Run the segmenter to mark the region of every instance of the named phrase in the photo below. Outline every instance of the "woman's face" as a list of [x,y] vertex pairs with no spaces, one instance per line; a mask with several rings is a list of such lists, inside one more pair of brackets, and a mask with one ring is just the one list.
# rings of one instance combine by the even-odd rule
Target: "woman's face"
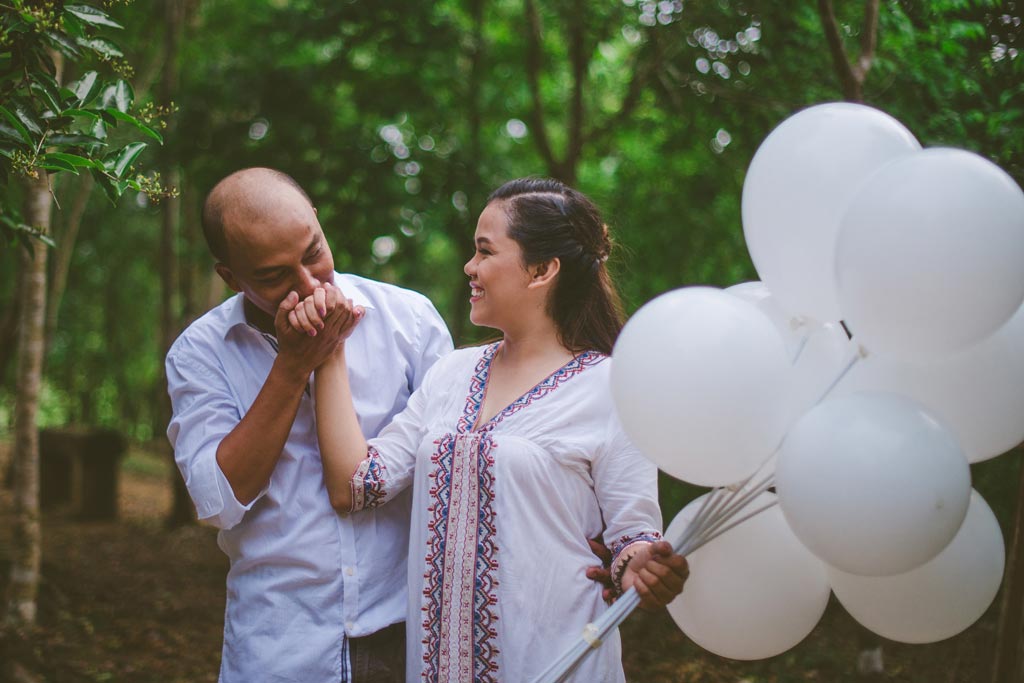
[[503,202],[490,203],[480,215],[475,234],[475,255],[464,265],[464,271],[470,279],[470,319],[475,325],[491,327],[504,330],[517,314],[517,307],[522,307],[528,294],[527,288],[532,278],[523,263],[521,246],[507,234],[509,222],[503,207]]

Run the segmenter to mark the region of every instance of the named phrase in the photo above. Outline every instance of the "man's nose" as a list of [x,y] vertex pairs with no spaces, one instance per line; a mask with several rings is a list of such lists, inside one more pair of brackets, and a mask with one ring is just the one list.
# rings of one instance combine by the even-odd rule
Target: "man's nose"
[[317,287],[321,286],[321,282],[315,277],[309,269],[304,268],[300,270],[299,293],[302,298],[312,295],[314,291]]

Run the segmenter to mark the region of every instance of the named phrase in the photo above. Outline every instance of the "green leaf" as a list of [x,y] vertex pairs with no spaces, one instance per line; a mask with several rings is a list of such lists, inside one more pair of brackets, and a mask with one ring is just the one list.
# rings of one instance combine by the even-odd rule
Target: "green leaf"
[[29,85],[31,91],[39,96],[54,114],[61,114],[61,106],[56,96],[56,92],[53,92],[37,82],[34,82]]
[[1,136],[23,143],[25,142],[24,138],[19,130],[0,121],[0,136]]
[[115,83],[107,86],[104,90],[100,98],[102,108],[108,108],[113,107],[122,112],[127,113],[131,106],[134,98],[134,94],[130,86],[127,82],[120,80]]
[[62,114],[66,116],[79,117],[83,117],[87,118],[91,121],[95,121],[100,118],[100,115],[93,111],[73,108],[64,110]]
[[56,134],[50,136],[47,140],[48,145],[71,147],[93,145],[106,145],[104,141],[93,136],[82,134]]
[[139,121],[134,117],[114,109],[106,109],[105,113],[120,121],[128,123],[132,125],[144,134],[157,141],[158,143],[163,144],[163,138],[157,131]]
[[55,31],[47,31],[45,35],[50,44],[64,55],[74,60],[80,59],[82,55],[74,43],[64,33]]
[[78,169],[72,164],[64,160],[47,155],[43,155],[35,165],[39,168],[54,171],[66,171],[78,175]]
[[105,117],[97,117],[92,127],[92,133],[98,140],[107,140],[107,129]]
[[106,170],[119,179],[126,173],[134,162],[142,152],[147,147],[147,143],[141,142],[135,142],[127,145],[113,155],[104,160],[104,166]]
[[34,140],[27,129],[15,115],[9,110],[6,107],[0,106],[0,113],[12,124],[14,128],[25,142],[30,145],[34,145]]
[[122,112],[127,113],[131,107],[134,100],[134,92],[130,85],[124,80],[117,81],[115,92],[115,100],[117,109]]
[[121,57],[125,55],[118,46],[111,41],[101,38],[77,38],[78,45],[92,50],[101,56],[107,59]]
[[14,114],[23,125],[32,133],[37,136],[43,136],[43,127],[33,111],[21,103],[14,103]]
[[89,71],[76,81],[68,86],[78,100],[79,107],[85,104],[93,97],[98,86],[98,73],[95,71]]
[[97,183],[103,190],[105,194],[112,204],[116,205],[118,200],[126,187],[120,182],[116,181],[111,178],[103,171],[97,169],[93,169],[92,174]]
[[77,155],[58,152],[54,152],[44,155],[48,159],[58,159],[75,167],[96,168],[102,168],[101,164],[91,159]]
[[65,5],[64,10],[84,22],[98,26],[106,26],[116,28],[123,28],[123,26],[114,21],[104,12],[93,7],[85,5]]

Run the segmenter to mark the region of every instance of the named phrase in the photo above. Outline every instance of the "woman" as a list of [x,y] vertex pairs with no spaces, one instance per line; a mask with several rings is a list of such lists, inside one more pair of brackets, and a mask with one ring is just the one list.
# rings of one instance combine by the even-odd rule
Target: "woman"
[[[338,510],[357,510],[383,504],[405,487],[414,484],[410,543],[407,680],[471,681],[530,681],[580,637],[583,627],[605,610],[600,587],[585,576],[593,557],[586,540],[602,534],[613,555],[611,572],[620,590],[635,585],[649,607],[666,604],[682,589],[687,565],[660,539],[661,519],[656,500],[656,469],[631,446],[615,416],[608,386],[611,350],[622,323],[618,299],[605,266],[611,243],[597,209],[585,196],[555,180],[525,179],[508,182],[493,193],[479,219],[475,235],[476,253],[464,267],[470,282],[471,322],[502,331],[501,342],[454,352],[433,366],[403,413],[373,441],[364,441],[352,406],[343,347],[316,372],[317,425],[327,487]],[[574,674],[579,681],[624,681],[617,632]],[[320,323],[312,300],[291,314],[292,324],[313,334]],[[342,300],[338,308],[356,324],[361,314]]]

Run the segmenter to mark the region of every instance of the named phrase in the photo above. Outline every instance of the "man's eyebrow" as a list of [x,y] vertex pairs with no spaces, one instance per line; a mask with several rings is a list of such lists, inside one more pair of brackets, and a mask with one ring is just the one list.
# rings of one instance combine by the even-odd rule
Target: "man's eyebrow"
[[287,266],[279,265],[277,266],[269,266],[256,269],[253,272],[254,275],[258,277],[268,275],[274,273],[277,271],[287,270]]

